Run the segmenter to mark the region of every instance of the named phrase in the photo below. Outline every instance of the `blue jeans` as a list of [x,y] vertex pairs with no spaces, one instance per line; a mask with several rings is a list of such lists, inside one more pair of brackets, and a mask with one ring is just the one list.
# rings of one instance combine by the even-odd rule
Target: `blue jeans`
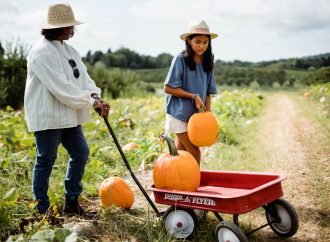
[[39,201],[36,208],[41,212],[46,211],[50,205],[49,198],[47,194],[49,186],[49,178],[56,159],[59,145],[62,144],[64,148],[68,151],[69,157],[68,165],[65,178],[65,195],[74,197],[79,196],[82,191],[82,185],[81,181],[84,173],[84,169],[89,155],[89,149],[80,125],[74,128],[56,129],[52,129],[35,132],[36,150],[36,160],[33,172],[32,185],[32,189],[35,199]]

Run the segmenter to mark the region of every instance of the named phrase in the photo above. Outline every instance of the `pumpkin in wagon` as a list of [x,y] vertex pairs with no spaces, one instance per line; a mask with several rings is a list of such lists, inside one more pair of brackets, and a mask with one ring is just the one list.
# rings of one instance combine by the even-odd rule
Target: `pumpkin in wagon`
[[216,118],[212,112],[208,111],[201,110],[201,112],[193,114],[190,118],[188,122],[188,136],[190,140],[195,146],[200,147],[208,146],[212,145],[217,142],[219,131],[219,126]]
[[169,148],[169,153],[165,153],[158,157],[154,164],[153,171],[153,179],[155,187],[161,189],[166,189],[188,191],[196,191],[200,184],[201,175],[200,172],[200,168],[197,162],[193,156],[189,152],[181,150],[177,151],[173,141],[166,135],[161,135],[162,138],[166,140]]
[[99,188],[99,195],[102,205],[107,206],[111,206],[115,205],[122,208],[127,209],[131,208],[134,202],[134,194],[127,182],[123,179],[119,177],[110,177],[102,181],[102,182]]

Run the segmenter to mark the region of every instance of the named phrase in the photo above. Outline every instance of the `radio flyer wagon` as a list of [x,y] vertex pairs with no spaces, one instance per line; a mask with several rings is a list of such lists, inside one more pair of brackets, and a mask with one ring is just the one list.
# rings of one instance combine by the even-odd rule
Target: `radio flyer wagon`
[[[118,141],[107,119],[103,118],[131,176],[158,217],[163,217],[165,227],[168,233],[176,239],[191,239],[196,231],[198,224],[198,216],[201,216],[207,212],[213,212],[216,217],[220,222],[216,227],[215,232],[216,241],[221,242],[248,242],[247,235],[257,231],[268,226],[278,235],[283,238],[294,236],[298,229],[298,217],[294,208],[286,200],[282,199],[283,193],[281,182],[285,179],[284,175],[273,173],[241,172],[202,170],[200,186],[196,192],[188,192],[176,190],[156,189],[153,184],[149,189],[153,192],[156,203],[171,206],[164,212],[160,212],[134,174]],[[264,207],[267,223],[245,234],[239,227],[238,216],[261,207]],[[233,214],[233,222],[224,221],[219,213]]]
[[[298,217],[293,207],[286,201],[280,198],[283,194],[281,183],[286,177],[273,173],[262,173],[240,172],[201,170],[201,184],[196,192],[186,192],[174,190],[157,189],[153,186],[149,189],[153,191],[156,203],[169,205],[171,206],[163,215],[166,229],[173,237],[183,239],[191,238],[195,231],[198,221],[196,211],[211,211],[221,221],[214,231],[218,242],[237,241],[241,242],[248,241],[246,236],[238,226],[238,215],[246,213],[261,207],[265,208],[267,222],[266,224],[248,233],[247,235],[269,225],[274,232],[282,237],[289,237],[296,233],[298,226]],[[233,214],[233,223],[225,222],[219,214],[220,213]]]

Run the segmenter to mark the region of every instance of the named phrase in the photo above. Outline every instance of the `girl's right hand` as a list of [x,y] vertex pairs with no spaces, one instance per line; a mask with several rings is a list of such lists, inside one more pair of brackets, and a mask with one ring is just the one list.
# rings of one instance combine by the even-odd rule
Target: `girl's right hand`
[[205,105],[200,96],[195,96],[194,99],[195,105],[198,110],[200,110],[202,107],[205,111],[206,109]]

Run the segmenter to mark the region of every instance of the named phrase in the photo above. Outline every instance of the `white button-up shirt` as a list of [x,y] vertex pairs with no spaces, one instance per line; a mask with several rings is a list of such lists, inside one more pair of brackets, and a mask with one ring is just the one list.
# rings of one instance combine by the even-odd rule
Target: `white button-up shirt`
[[[78,51],[68,44],[63,41],[63,45],[60,41],[50,41],[43,38],[33,46],[27,57],[27,76],[24,100],[24,106],[28,130],[32,132],[49,129],[69,128],[90,121],[90,114],[89,110],[93,105],[95,100],[91,96],[92,92],[100,95],[101,91],[90,77]],[[73,70],[69,63],[69,58],[75,61],[80,74],[79,78],[75,78],[73,74]]]

